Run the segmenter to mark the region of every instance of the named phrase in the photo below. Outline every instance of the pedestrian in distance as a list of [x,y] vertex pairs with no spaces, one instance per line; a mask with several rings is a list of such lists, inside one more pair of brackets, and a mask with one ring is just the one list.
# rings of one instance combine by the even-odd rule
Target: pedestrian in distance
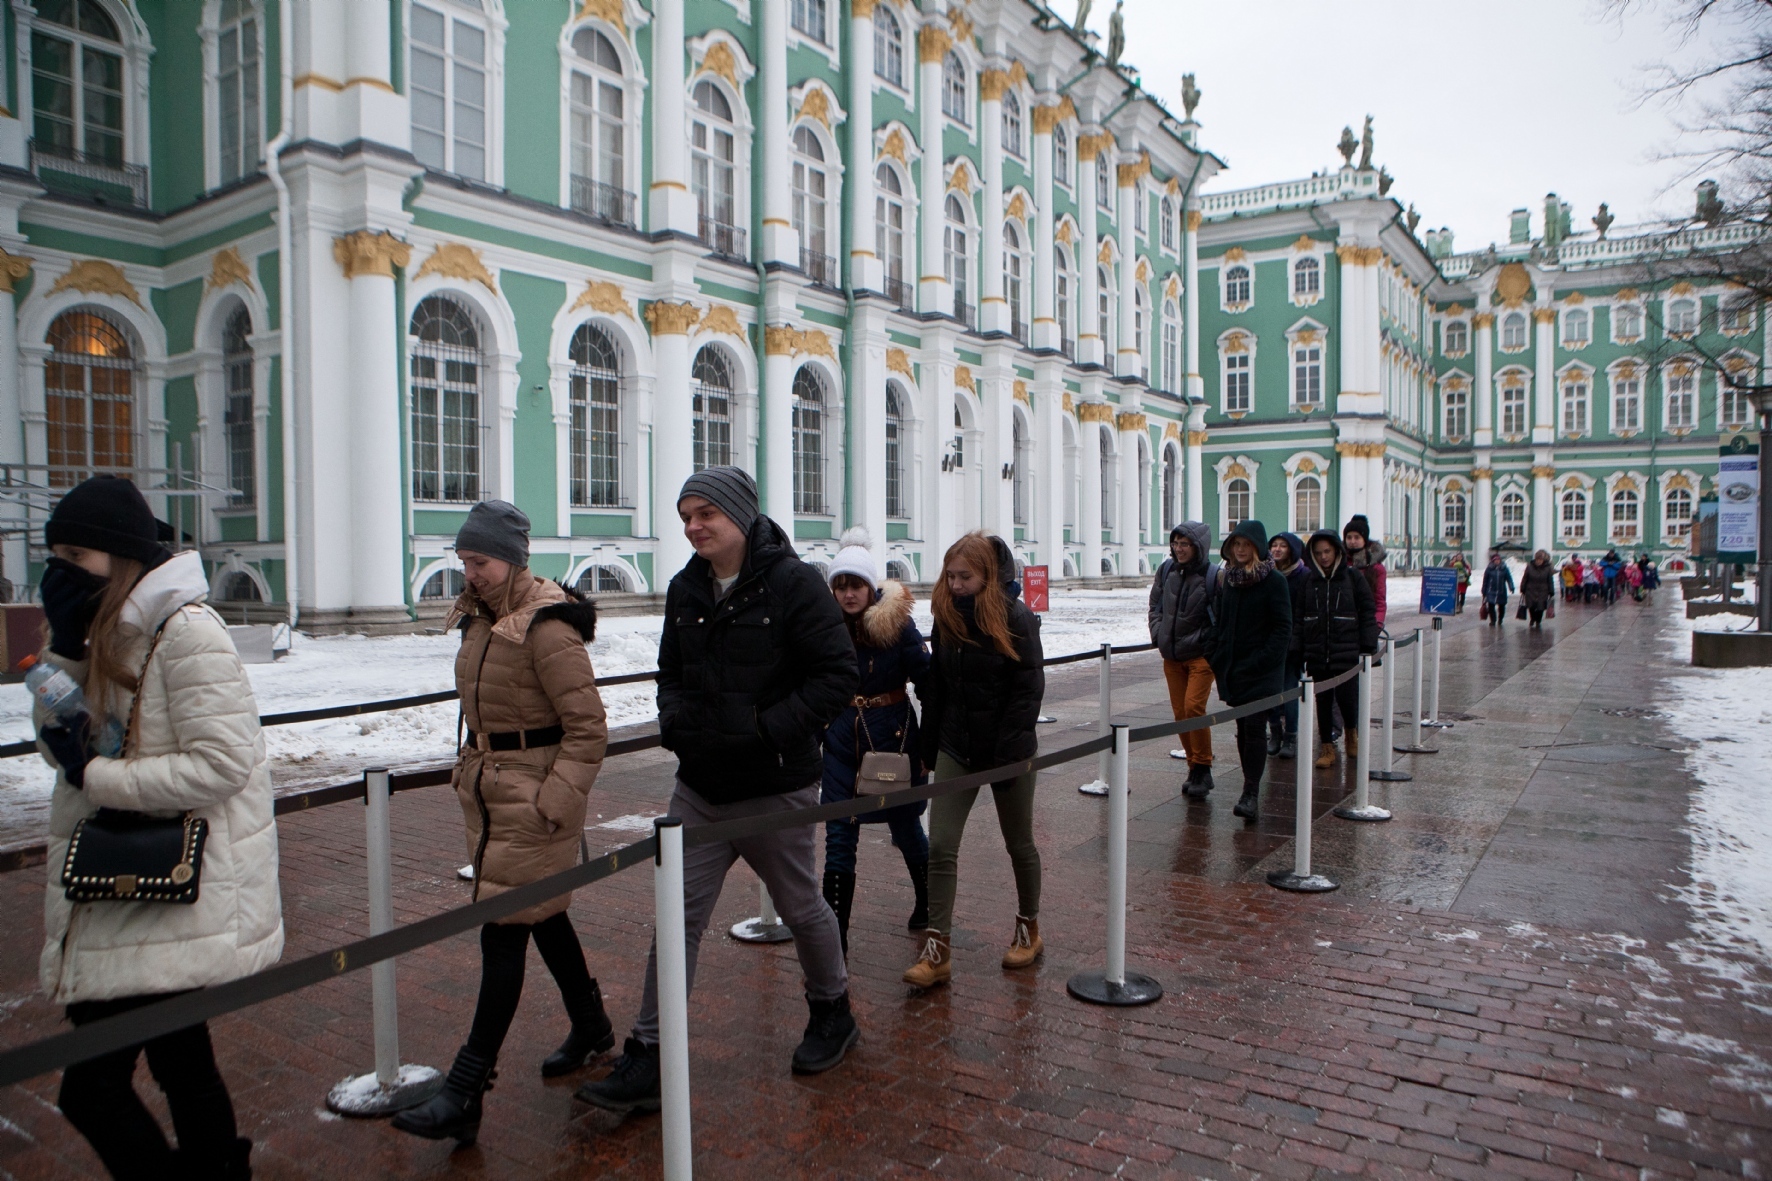
[[1629,589],[1633,601],[1640,603],[1643,601],[1643,576],[1641,567],[1635,562],[1627,562],[1621,568],[1621,575]]
[[1602,580],[1600,562],[1596,559],[1585,564],[1582,570],[1582,602],[1591,603],[1602,593]]
[[[1035,729],[1045,684],[1039,619],[1020,598],[1011,551],[1001,538],[973,531],[949,546],[933,594],[933,649],[921,731],[922,759],[937,782],[1032,758],[1038,746]],[[951,976],[951,935],[961,837],[980,790],[975,787],[935,798],[930,809],[930,917],[919,959],[902,975],[905,982],[923,989],[948,982]],[[1030,772],[990,785],[999,825],[1012,866],[1018,901],[1013,933],[1001,966],[1010,970],[1030,966],[1044,949],[1038,926],[1042,866],[1032,827],[1037,774]]]
[[[827,728],[858,692],[856,653],[836,600],[815,567],[800,560],[782,526],[759,511],[757,485],[741,468],[720,465],[692,474],[680,492],[676,509],[695,553],[668,584],[658,661],[657,687],[660,742],[680,763],[667,811],[687,826],[780,818],[788,827],[685,848],[683,871],[687,986],[693,988],[701,942],[729,869],[742,857],[763,882],[795,940],[810,1016],[791,1063],[794,1073],[818,1073],[837,1066],[860,1036],[849,1005],[849,984],[837,918],[822,896],[817,874],[814,825],[791,823],[793,814],[818,805],[823,768],[820,744]],[[641,1006],[622,1053],[606,1078],[581,1086],[577,1098],[619,1114],[660,1109],[659,1015],[656,938],[645,969]]]
[[[1341,541],[1332,531],[1321,530],[1313,534],[1307,545],[1309,557],[1307,576],[1292,589],[1292,647],[1313,680],[1327,680],[1359,665],[1361,656],[1376,654],[1380,627],[1372,590],[1363,573],[1350,565]],[[1337,707],[1346,723],[1343,748],[1350,760],[1358,755],[1361,684],[1356,677],[1316,697],[1319,743],[1314,766],[1325,769],[1333,765],[1337,751],[1330,738],[1333,714]]]
[[1619,591],[1619,580],[1624,564],[1616,550],[1609,550],[1601,560],[1600,571],[1602,587],[1601,596],[1604,603],[1608,606],[1615,602]]
[[[62,668],[81,686],[88,712],[68,725],[36,705],[38,746],[58,770],[51,807],[40,980],[45,993],[79,1027],[174,995],[251,975],[276,963],[284,945],[272,792],[253,690],[224,622],[206,603],[209,583],[198,551],[168,552],[151,509],[135,485],[123,477],[96,476],[68,491],[49,516],[44,541],[52,553],[39,586],[50,639],[37,659]],[[217,1068],[207,1023],[200,1023],[66,1067],[57,1104],[114,1178],[249,1178],[251,1141],[239,1135],[229,1091]],[[61,875],[75,825],[105,816],[185,814],[208,827],[199,862],[172,866],[171,881],[196,883],[196,898],[188,904],[123,898],[70,902]],[[175,1150],[131,1083],[144,1050],[150,1073],[165,1095],[179,1143]]]
[[[901,788],[928,782],[921,768],[918,722],[906,690],[909,683],[923,696],[931,656],[912,616],[913,597],[899,581],[881,579],[867,530],[860,525],[845,532],[829,571],[830,584],[855,650],[860,680],[856,693],[824,734],[822,803],[853,800],[864,755],[873,752],[907,752],[913,765],[912,780],[896,785]],[[918,932],[928,927],[928,841],[920,821],[927,801],[920,801],[826,823],[824,897],[836,915],[845,956],[855,887],[860,825],[885,822],[894,846],[901,852],[916,900],[907,927]]]
[[1386,552],[1382,542],[1371,539],[1369,521],[1365,515],[1355,514],[1341,532],[1346,564],[1364,576],[1375,600],[1377,620],[1381,628],[1386,619],[1387,573],[1385,562]]
[[1446,562],[1458,571],[1458,579],[1456,588],[1457,600],[1455,614],[1461,614],[1465,608],[1465,602],[1472,574],[1470,563],[1461,552],[1453,554]]
[[1519,590],[1523,605],[1527,613],[1529,629],[1542,630],[1542,621],[1548,611],[1554,612],[1555,589],[1558,579],[1558,574],[1552,565],[1549,553],[1541,549],[1536,551],[1531,561],[1523,572],[1519,584]]
[[[1269,554],[1277,570],[1287,578],[1289,587],[1294,592],[1308,574],[1304,542],[1293,532],[1280,532],[1270,541]],[[1295,759],[1299,701],[1290,700],[1269,713],[1268,756],[1288,760]],[[1289,686],[1298,683],[1302,670],[1296,653],[1288,652],[1285,684]]]
[[[1268,541],[1264,525],[1256,519],[1239,523],[1220,549],[1223,566],[1206,641],[1206,655],[1215,675],[1219,696],[1226,705],[1234,707],[1283,692],[1286,687],[1286,672],[1292,622],[1290,589],[1286,577],[1278,572],[1267,555]],[[1246,716],[1237,720],[1237,743],[1243,778],[1243,792],[1233,810],[1235,815],[1254,822],[1259,816],[1259,787],[1266,764],[1265,714]]]
[[[1218,583],[1218,569],[1207,560],[1209,529],[1201,522],[1189,521],[1175,525],[1169,535],[1170,557],[1160,565],[1154,577],[1148,603],[1149,634],[1163,662],[1163,669],[1174,716],[1178,721],[1204,715],[1212,686],[1212,672],[1204,656],[1204,635],[1209,622],[1209,605]],[[1189,770],[1182,792],[1191,799],[1204,799],[1214,787],[1212,776],[1213,755],[1210,729],[1203,728],[1180,735]]]
[[[606,716],[586,646],[595,636],[596,607],[576,593],[530,572],[529,519],[509,502],[494,500],[475,504],[454,540],[466,584],[444,627],[462,633],[454,668],[464,731],[451,781],[462,809],[473,875],[475,902],[572,868],[580,855],[589,792],[601,768],[607,744]],[[481,978],[472,1025],[438,1095],[393,1117],[394,1128],[428,1139],[454,1139],[463,1146],[475,1143],[494,1069],[522,993],[528,947],[532,938],[558,988],[571,1026],[566,1040],[540,1065],[543,1078],[568,1075],[614,1045],[612,1028],[567,911],[572,896],[563,894],[480,928]]]
[[1514,579],[1500,552],[1492,552],[1482,578],[1481,592],[1485,611],[1489,625],[1493,627],[1501,626],[1505,616],[1508,598],[1514,589]]
[[1559,582],[1562,600],[1566,603],[1572,603],[1579,590],[1580,578],[1580,560],[1578,555],[1570,555],[1559,569]]

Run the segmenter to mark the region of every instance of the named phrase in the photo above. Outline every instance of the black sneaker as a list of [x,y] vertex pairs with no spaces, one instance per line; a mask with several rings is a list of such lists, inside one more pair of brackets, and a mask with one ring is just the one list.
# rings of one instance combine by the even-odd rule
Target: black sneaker
[[1268,733],[1267,742],[1267,755],[1273,757],[1278,755],[1284,735],[1282,730],[1275,728],[1271,728]]
[[1282,740],[1277,757],[1283,760],[1292,760],[1296,758],[1296,734],[1286,734]]
[[1203,799],[1212,790],[1213,784],[1209,767],[1201,764],[1190,765],[1188,778],[1182,790],[1185,797],[1192,799]]
[[850,1010],[848,996],[844,995],[831,1001],[818,1001],[808,998],[810,1017],[803,1039],[793,1056],[792,1069],[795,1074],[817,1074],[828,1070],[841,1063],[849,1048],[859,1040],[859,1031]]
[[659,1052],[657,1046],[649,1046],[630,1036],[625,1042],[622,1055],[617,1059],[609,1074],[602,1079],[584,1084],[575,1093],[575,1097],[594,1106],[625,1115],[634,1112],[658,1112],[661,1106],[661,1094]]
[[1257,820],[1259,815],[1259,787],[1246,785],[1242,795],[1232,811],[1236,816],[1249,820]]

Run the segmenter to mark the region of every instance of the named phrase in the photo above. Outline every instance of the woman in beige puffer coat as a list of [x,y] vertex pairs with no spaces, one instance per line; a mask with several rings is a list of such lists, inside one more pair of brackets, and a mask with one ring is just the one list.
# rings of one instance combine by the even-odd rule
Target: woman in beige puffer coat
[[[594,604],[527,569],[529,520],[507,501],[476,504],[455,540],[468,585],[446,625],[463,633],[455,665],[465,733],[453,779],[466,824],[477,901],[572,868],[582,846],[588,793],[600,769],[607,742],[606,718],[586,646],[595,634]],[[395,1128],[428,1138],[474,1143],[492,1070],[521,995],[527,946],[532,936],[556,983],[573,1026],[567,1040],[541,1065],[544,1078],[571,1073],[614,1044],[613,1032],[566,911],[571,895],[563,894],[481,928],[482,978],[473,1024],[440,1095],[394,1119]]]
[[[65,726],[38,708],[39,745],[58,770],[51,811],[41,984],[77,1026],[184,992],[237,979],[275,964],[283,946],[272,792],[253,691],[223,620],[203,603],[209,591],[201,557],[192,550],[174,556],[160,545],[155,517],[129,480],[101,475],[67,492],[45,527],[51,553],[39,590],[52,635],[41,659],[66,669],[81,685],[99,724]],[[248,1177],[251,1142],[238,1136],[231,1102],[204,1023],[67,1067],[57,1104],[116,1178]],[[196,902],[68,901],[59,880],[74,827],[101,807],[171,817],[187,811],[208,823]],[[150,1071],[166,1096],[179,1142],[176,1153],[132,1086],[136,1063],[144,1048]],[[104,738],[107,718],[116,727],[129,720],[127,742],[119,749]]]

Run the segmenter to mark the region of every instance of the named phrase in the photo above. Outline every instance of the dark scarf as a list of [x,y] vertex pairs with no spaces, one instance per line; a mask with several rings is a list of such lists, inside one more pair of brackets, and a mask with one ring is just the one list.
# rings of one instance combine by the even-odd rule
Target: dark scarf
[[1272,559],[1263,558],[1253,567],[1246,567],[1233,563],[1226,563],[1223,567],[1223,574],[1225,583],[1234,588],[1244,588],[1258,584],[1276,569]]

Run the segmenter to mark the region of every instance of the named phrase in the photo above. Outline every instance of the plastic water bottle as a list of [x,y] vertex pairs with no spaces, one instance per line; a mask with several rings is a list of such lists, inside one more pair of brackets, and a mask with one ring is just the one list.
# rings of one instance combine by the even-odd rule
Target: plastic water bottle
[[[83,725],[90,726],[90,713],[80,683],[65,670],[55,665],[38,661],[35,655],[27,655],[18,664],[25,672],[25,683],[32,696],[66,728],[77,731]],[[92,739],[96,752],[107,757],[115,757],[121,752],[123,737],[122,725],[111,718]]]

